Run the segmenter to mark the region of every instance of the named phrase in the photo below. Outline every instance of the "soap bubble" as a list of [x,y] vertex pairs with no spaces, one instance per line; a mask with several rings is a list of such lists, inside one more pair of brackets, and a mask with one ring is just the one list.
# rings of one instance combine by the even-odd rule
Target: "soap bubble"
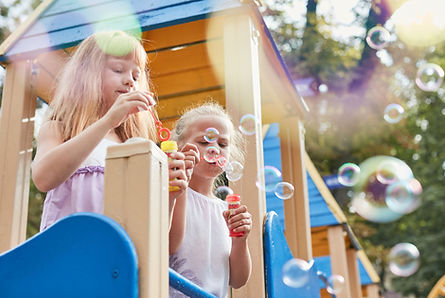
[[244,168],[243,168],[242,164],[236,161],[233,161],[229,163],[225,169],[226,174],[226,178],[230,181],[233,182],[237,181],[242,177]]
[[351,208],[359,215],[368,220],[375,222],[384,223],[393,221],[401,217],[403,214],[396,212],[389,208],[386,202],[388,184],[382,183],[377,177],[379,169],[383,167],[382,165],[388,163],[393,163],[394,174],[396,182],[397,181],[413,179],[413,173],[407,164],[401,160],[391,156],[375,156],[367,159],[359,165],[360,169],[361,169],[358,181],[353,188],[353,197],[351,203]]
[[327,280],[327,292],[333,295],[340,293],[343,289],[345,284],[345,280],[343,276],[334,274],[335,275],[331,275]]
[[360,172],[360,167],[353,163],[345,163],[339,168],[338,173],[338,182],[345,186],[353,186],[358,180]]
[[210,146],[208,147],[207,147],[203,157],[207,162],[212,163],[216,162],[218,158],[220,155],[220,151],[218,147],[214,146]]
[[245,135],[254,135],[256,131],[256,121],[257,123],[256,117],[252,114],[246,114],[241,117],[239,127],[238,127],[241,132]]
[[375,26],[368,31],[366,39],[367,44],[373,49],[379,50],[384,48],[385,47],[386,47],[390,40],[391,35],[390,34],[387,29],[381,26]]
[[422,189],[420,182],[414,178],[407,180],[403,180],[397,181],[390,185],[388,187],[386,191],[386,203],[389,208],[394,211],[398,213],[405,214],[412,212],[420,206]]
[[302,287],[307,284],[309,280],[310,270],[311,266],[305,260],[299,259],[293,258],[295,259],[291,259],[285,263],[282,269],[282,279],[285,284],[290,287],[298,288]]
[[[257,175],[256,186],[261,190],[263,190],[267,192],[273,192],[277,183],[281,182],[281,172],[276,168],[272,166],[265,166],[264,168],[260,169],[260,170]],[[264,177],[264,183],[263,180],[263,175]]]
[[288,199],[292,197],[294,193],[294,186],[291,184],[287,182],[280,182],[278,183],[277,183],[274,189],[274,192],[277,197],[283,200],[284,200]]
[[404,112],[404,108],[401,105],[392,103],[387,106],[384,111],[384,117],[385,121],[389,123],[394,124],[400,121],[403,117]]
[[232,189],[230,187],[226,186],[219,186],[215,191],[215,196],[223,200],[225,200],[227,195],[232,194],[234,193]]
[[417,86],[424,91],[437,91],[441,85],[443,81],[444,75],[444,71],[439,65],[432,63],[426,63],[419,68],[416,77],[415,81]]
[[208,143],[212,143],[216,142],[219,135],[219,131],[215,128],[211,127],[206,129],[204,138]]
[[399,243],[392,248],[389,255],[389,268],[391,272],[395,275],[405,277],[412,275],[416,272],[420,265],[419,257],[420,255],[419,251],[416,246],[410,243]]

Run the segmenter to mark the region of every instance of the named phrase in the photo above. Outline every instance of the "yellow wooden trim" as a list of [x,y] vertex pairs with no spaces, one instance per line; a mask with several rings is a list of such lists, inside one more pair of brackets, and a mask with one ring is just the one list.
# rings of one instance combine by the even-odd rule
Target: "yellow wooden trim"
[[440,295],[445,295],[445,275],[443,275],[436,283],[435,285],[430,292],[428,296],[428,298],[436,298]]
[[264,124],[262,127],[262,132],[263,140],[264,142],[264,139],[270,127],[270,125],[268,124]]
[[358,250],[357,253],[358,258],[360,259],[364,267],[373,283],[379,283],[380,281],[380,279],[378,275],[370,261],[367,256],[363,250]]
[[314,183],[320,192],[325,201],[332,212],[336,218],[340,223],[346,223],[346,218],[343,212],[325,184],[311,160],[306,151],[305,154],[305,158],[306,168]]
[[5,55],[10,46],[18,40],[29,28],[37,19],[42,13],[44,11],[55,1],[53,0],[44,0],[30,15],[26,20],[26,21],[22,23],[4,40],[0,46],[0,56]]

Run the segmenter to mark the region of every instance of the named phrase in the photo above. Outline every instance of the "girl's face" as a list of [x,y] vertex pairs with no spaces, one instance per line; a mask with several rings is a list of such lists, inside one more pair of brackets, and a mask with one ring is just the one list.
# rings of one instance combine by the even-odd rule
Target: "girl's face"
[[[206,152],[209,147],[213,146],[218,148],[220,152],[219,154],[229,161],[230,148],[231,126],[227,119],[216,116],[201,116],[188,125],[185,137],[181,142],[180,146],[188,143],[195,144],[198,148],[200,152],[201,160],[194,168],[193,175],[209,178],[213,178],[221,174],[223,170],[214,162],[210,163],[203,159]],[[205,138],[207,128],[216,128],[219,133],[216,138],[216,141],[209,143]]]
[[109,108],[113,104],[119,95],[133,91],[138,89],[138,81],[141,74],[141,71],[139,67],[134,61],[132,55],[128,55],[124,57],[107,56],[105,64],[105,68],[102,74],[102,91],[104,99]]

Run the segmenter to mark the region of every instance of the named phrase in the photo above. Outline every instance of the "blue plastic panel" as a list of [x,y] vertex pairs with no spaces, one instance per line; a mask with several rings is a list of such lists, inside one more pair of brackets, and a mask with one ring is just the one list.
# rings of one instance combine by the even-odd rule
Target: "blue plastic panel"
[[299,288],[289,287],[283,282],[282,269],[286,262],[293,258],[289,248],[277,215],[274,211],[268,212],[264,229],[264,253],[265,269],[267,296],[270,298],[293,297],[302,297],[315,298],[320,297],[320,287],[319,285],[316,266],[313,261],[310,261],[311,267],[309,281],[305,286]]
[[123,229],[115,222],[106,216],[90,213],[77,213],[61,220],[14,249],[0,255],[0,296],[9,298],[74,297],[125,297],[134,298],[138,297],[138,284],[137,257],[135,249],[131,240]]

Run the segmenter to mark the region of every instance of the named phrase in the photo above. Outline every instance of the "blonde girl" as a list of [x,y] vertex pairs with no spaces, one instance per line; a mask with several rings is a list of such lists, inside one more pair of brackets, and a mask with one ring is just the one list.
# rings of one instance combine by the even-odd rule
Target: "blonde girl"
[[[42,231],[59,219],[75,212],[103,212],[103,192],[105,155],[107,146],[121,143],[132,137],[139,137],[156,140],[155,124],[148,111],[154,107],[155,101],[149,87],[146,52],[138,39],[121,31],[98,32],[84,40],[69,60],[60,76],[51,105],[48,120],[42,125],[37,138],[37,152],[32,165],[32,178],[37,188],[44,192],[48,192],[44,204],[41,225]],[[172,156],[175,160],[170,163],[170,178],[177,178],[170,183],[179,186],[182,190],[170,194],[171,201],[175,200],[187,186],[185,171],[184,156],[181,152]]]
[[[187,199],[178,201],[173,214],[174,227],[170,232],[170,267],[187,278],[218,297],[226,297],[229,285],[236,289],[242,286],[248,281],[251,270],[251,260],[247,240],[252,225],[251,216],[244,205],[240,206],[230,217],[227,208],[227,203],[214,195],[214,185],[220,175],[223,171],[217,163],[201,160],[194,167],[187,191]],[[230,117],[218,103],[208,102],[187,112],[179,119],[173,132],[173,137],[180,147],[187,143],[197,146],[201,156],[206,155],[206,150],[210,145],[218,148],[221,156],[228,160],[243,162],[244,141],[239,131],[235,129]],[[209,143],[206,139],[206,132],[207,128],[216,128],[219,133],[214,142]],[[243,236],[235,238],[229,238],[229,229],[234,229],[234,232],[243,232]],[[183,297],[181,293],[171,288],[169,297]]]

